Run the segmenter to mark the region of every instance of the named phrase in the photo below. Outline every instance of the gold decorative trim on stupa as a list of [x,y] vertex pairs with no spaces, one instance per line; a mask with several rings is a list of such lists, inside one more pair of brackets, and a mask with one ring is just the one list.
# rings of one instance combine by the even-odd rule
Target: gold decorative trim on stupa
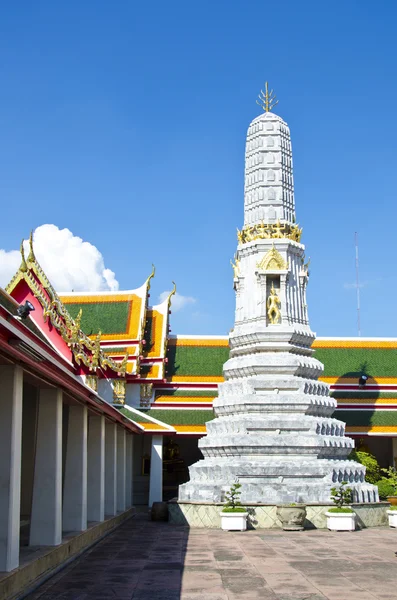
[[288,270],[288,265],[285,261],[281,255],[273,245],[273,246],[265,255],[260,262],[257,263],[257,268],[263,271],[279,271]]
[[302,229],[297,224],[281,223],[278,220],[276,223],[272,224],[259,223],[252,226],[245,226],[241,231],[237,229],[237,236],[239,244],[244,244],[259,239],[276,239],[287,238],[300,243],[302,233]]

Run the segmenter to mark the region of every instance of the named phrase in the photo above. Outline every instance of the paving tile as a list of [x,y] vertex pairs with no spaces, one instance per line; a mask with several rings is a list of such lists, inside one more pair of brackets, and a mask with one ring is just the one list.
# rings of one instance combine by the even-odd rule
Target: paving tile
[[279,600],[279,597],[275,595],[273,591],[269,589],[258,589],[256,590],[248,590],[241,592],[242,591],[235,592],[228,590],[228,596],[229,600]]
[[218,586],[222,586],[222,579],[219,573],[215,572],[190,571],[188,572],[184,571],[182,578],[182,590],[185,591],[189,590],[194,591],[192,590],[198,591],[213,588]]
[[241,577],[222,576],[222,582],[225,589],[234,593],[235,594],[239,593],[242,594],[248,591],[267,590],[270,592],[271,590],[263,578],[259,577],[239,578]]
[[375,596],[370,593],[363,590],[358,591],[351,591],[349,590],[343,591],[332,588],[327,588],[321,591],[327,600],[376,600],[376,596]]
[[223,594],[222,592],[218,593],[217,592],[213,593],[207,591],[204,598],[202,592],[185,592],[187,593],[182,592],[180,598],[182,600],[205,600],[219,600],[228,600],[228,596],[225,591]]
[[132,597],[133,600],[180,600],[180,592],[174,590],[172,591],[168,590],[156,591],[150,590],[152,591],[142,590],[135,590]]
[[94,600],[108,599],[133,600],[389,600],[397,598],[397,541],[395,533],[387,528],[376,528],[346,535],[326,531],[310,530],[296,534],[279,530],[263,531],[249,531],[235,534],[214,529],[194,529],[149,521],[145,513],[127,522],[36,590],[25,600]]

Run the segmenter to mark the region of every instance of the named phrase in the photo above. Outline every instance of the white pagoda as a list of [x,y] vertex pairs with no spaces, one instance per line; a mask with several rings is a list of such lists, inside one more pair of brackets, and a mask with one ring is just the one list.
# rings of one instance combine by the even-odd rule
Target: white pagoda
[[235,325],[230,335],[230,357],[224,366],[224,383],[219,385],[219,396],[214,402],[215,419],[207,423],[207,436],[200,440],[199,445],[204,458],[190,467],[190,481],[180,487],[179,500],[199,502],[219,502],[224,500],[224,493],[237,478],[242,484],[242,502],[278,504],[288,502],[329,503],[331,487],[345,480],[352,489],[354,502],[378,502],[377,487],[365,482],[365,467],[347,458],[354,445],[353,439],[345,437],[345,423],[332,417],[337,402],[329,396],[329,385],[318,380],[324,366],[313,357],[312,344],[316,336],[310,329],[306,299],[306,288],[309,276],[304,246],[301,242],[302,229],[296,224],[290,131],[287,124],[271,111],[276,102],[266,83],[265,92],[261,92],[260,102],[265,112],[253,120],[248,128],[245,158],[244,228],[238,232],[238,246],[233,266],[236,297]]

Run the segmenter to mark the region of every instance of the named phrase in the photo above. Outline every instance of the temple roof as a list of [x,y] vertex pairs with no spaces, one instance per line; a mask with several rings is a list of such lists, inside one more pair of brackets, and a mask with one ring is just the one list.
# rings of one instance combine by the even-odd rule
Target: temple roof
[[141,287],[133,290],[116,292],[111,291],[79,293],[72,292],[60,294],[60,298],[72,316],[77,315],[82,310],[81,327],[92,339],[96,336],[92,333],[100,329],[101,333],[101,348],[116,361],[120,360],[128,352],[127,374],[134,374],[145,380],[160,380],[164,378],[164,367],[166,355],[169,323],[168,319],[171,299],[176,287],[161,304],[152,307],[148,306],[150,281],[154,274],[154,267],[152,273]]
[[218,383],[224,380],[222,375],[223,365],[229,357],[228,336],[175,336],[169,338],[168,353],[167,377],[169,381],[176,383],[192,382],[209,383]]
[[[337,400],[338,406],[334,416],[347,423],[347,433],[354,435],[384,435],[397,434],[397,338],[317,338],[313,344],[315,355],[324,365],[324,374],[320,379],[331,385],[331,395]],[[201,434],[205,433],[205,422],[213,419],[212,403],[217,394],[217,382],[223,381],[222,368],[229,355],[227,336],[173,336],[169,341],[169,362],[167,367],[169,387],[157,389],[149,413],[164,421],[173,425],[179,434],[188,433]],[[369,377],[365,386],[360,386],[358,380],[363,373]]]
[[100,292],[79,292],[59,293],[60,299],[67,308],[72,317],[76,317],[82,308],[81,328],[90,336],[100,330],[102,334],[102,341],[138,341],[143,337],[144,318],[147,300],[148,286],[146,281],[140,288],[134,290],[119,292],[104,291]]
[[[127,383],[153,385],[152,394],[147,409],[125,408],[129,412],[126,416],[145,432],[177,433],[183,435],[205,435],[205,423],[213,418],[212,403],[217,394],[217,384],[223,381],[223,365],[229,358],[228,336],[213,336],[169,335],[169,317],[171,298],[176,289],[160,304],[150,307],[148,303],[150,283],[154,270],[142,286],[128,291],[75,293],[57,294],[35,258],[31,238],[28,258],[21,247],[21,266],[7,288],[9,294],[0,289],[0,304],[15,316],[17,307],[27,299],[33,303],[36,309],[24,323],[33,333],[67,360],[70,368],[74,367],[77,373],[98,373],[98,377],[121,377],[125,371]],[[322,380],[330,384],[332,394],[339,404],[335,416],[347,423],[347,432],[356,435],[366,434],[379,435],[397,434],[397,338],[317,338],[314,343],[315,357],[325,365]],[[358,381],[362,373],[368,376],[366,386],[359,386]]]
[[100,340],[100,332],[98,332],[90,339],[81,328],[81,311],[74,319],[68,312],[37,260],[34,252],[32,234],[29,239],[29,254],[26,259],[23,243],[21,245],[21,264],[15,275],[7,286],[6,291],[19,305],[29,300],[33,307],[27,320],[32,322],[41,334],[65,360],[75,367],[77,373],[102,373],[102,375],[119,377],[124,375],[127,367],[127,354],[121,362],[116,362],[101,349]]

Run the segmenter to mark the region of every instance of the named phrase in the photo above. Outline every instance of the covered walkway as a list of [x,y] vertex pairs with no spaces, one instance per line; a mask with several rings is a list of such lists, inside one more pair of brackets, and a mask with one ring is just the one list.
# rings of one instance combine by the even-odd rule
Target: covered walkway
[[28,596],[28,600],[89,600],[114,598],[140,600],[237,600],[251,599],[276,600],[354,600],[395,599],[397,587],[397,531],[387,528],[373,528],[355,532],[332,533],[324,530],[315,530],[300,532],[283,532],[279,530],[256,530],[240,533],[224,532],[220,530],[193,529],[148,521],[147,516],[140,514],[129,520],[85,554]]

